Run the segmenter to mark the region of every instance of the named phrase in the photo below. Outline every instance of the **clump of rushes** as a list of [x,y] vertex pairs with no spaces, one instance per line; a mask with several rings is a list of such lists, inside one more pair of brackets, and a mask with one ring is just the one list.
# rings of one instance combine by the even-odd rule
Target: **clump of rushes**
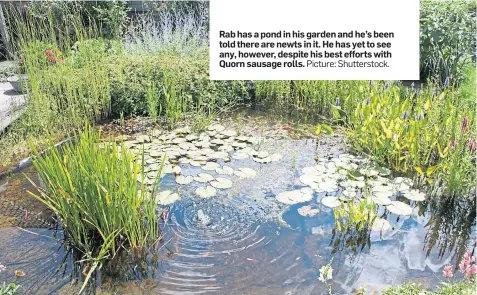
[[42,155],[33,145],[34,156],[33,163],[40,176],[44,186],[35,185],[39,193],[28,192],[50,208],[57,216],[64,231],[67,242],[82,255],[79,258],[85,279],[82,289],[83,290],[94,271],[102,266],[104,262],[115,256],[120,249],[127,249],[136,253],[159,239],[158,217],[156,210],[157,205],[153,199],[159,178],[156,178],[156,184],[151,192],[142,184],[145,176],[142,158],[133,155],[122,143],[119,147],[113,142],[100,142],[100,133],[87,125],[83,131],[75,135],[75,140],[55,148],[52,140],[49,144],[49,149]]

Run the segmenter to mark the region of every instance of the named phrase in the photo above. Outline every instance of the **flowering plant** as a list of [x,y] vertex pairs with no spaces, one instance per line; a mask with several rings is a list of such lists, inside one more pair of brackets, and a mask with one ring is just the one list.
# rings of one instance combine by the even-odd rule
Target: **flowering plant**
[[64,59],[60,57],[62,54],[62,52],[58,50],[55,53],[52,49],[49,49],[45,50],[45,55],[48,59],[49,62],[54,64],[55,63],[59,63],[64,62]]
[[[469,281],[476,278],[477,272],[476,258],[472,255],[470,250],[467,250],[462,260],[459,264],[459,269],[461,273],[463,273],[466,280]],[[453,278],[455,273],[455,266],[449,264],[444,267],[443,272],[442,274],[444,278]]]

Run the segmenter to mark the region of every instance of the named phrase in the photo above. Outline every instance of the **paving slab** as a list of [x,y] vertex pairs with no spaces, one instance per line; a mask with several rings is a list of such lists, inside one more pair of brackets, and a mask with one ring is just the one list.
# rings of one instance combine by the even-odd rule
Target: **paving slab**
[[26,100],[24,95],[15,91],[9,82],[0,82],[0,134],[16,119],[20,116],[22,112],[25,105]]

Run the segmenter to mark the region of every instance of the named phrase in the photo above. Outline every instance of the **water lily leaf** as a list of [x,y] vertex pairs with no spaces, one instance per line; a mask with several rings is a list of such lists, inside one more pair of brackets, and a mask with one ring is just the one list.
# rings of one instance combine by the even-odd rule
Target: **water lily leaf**
[[225,130],[221,131],[221,134],[227,137],[237,136],[235,135],[238,133],[234,130]]
[[191,166],[198,167],[202,165],[202,163],[197,161],[191,160],[190,163]]
[[412,214],[412,209],[409,205],[399,201],[392,201],[391,204],[386,207],[390,212],[398,215],[409,216]]
[[215,171],[217,174],[221,174],[232,175],[234,174],[234,169],[231,169],[233,168],[226,166],[221,167],[223,168],[218,167],[220,168],[215,169]]
[[204,187],[200,187],[195,191],[196,195],[202,198],[209,198],[214,196],[217,194],[217,190],[214,187],[210,186],[206,186]]
[[325,206],[330,208],[334,208],[339,206],[341,205],[341,201],[336,197],[330,196],[328,196],[321,199],[321,203]]
[[271,162],[271,158],[270,157],[260,158],[254,157],[252,158],[255,162],[260,163],[267,163]]
[[331,181],[326,181],[328,182],[322,182],[318,183],[318,189],[324,192],[330,193],[334,192],[338,190],[338,187],[335,182]]
[[221,132],[225,130],[225,127],[224,126],[219,124],[214,124],[216,125],[212,125],[207,128],[210,132],[211,131]]
[[234,171],[234,174],[242,178],[254,178],[257,174],[258,173],[254,170],[250,168],[239,168],[239,169]]
[[312,208],[311,206],[307,205],[308,206],[304,206],[297,209],[298,212],[301,216],[310,217],[317,215],[320,211],[318,208]]
[[182,185],[186,185],[192,182],[195,179],[191,176],[188,176],[181,175],[177,176],[175,180],[178,184]]
[[389,229],[390,229],[390,223],[386,219],[380,218],[376,218],[373,223],[373,224],[371,228],[374,231],[385,231]]
[[195,178],[194,176],[194,180],[198,182],[208,182],[214,180],[214,177],[211,175],[207,173],[199,173]]
[[[390,196],[388,192],[375,192],[373,195],[372,199],[376,204],[386,206],[390,205],[392,201],[391,202]],[[392,194],[391,195],[392,197]]]
[[321,177],[317,175],[308,174],[304,174],[299,177],[300,182],[304,184],[309,186],[313,184],[313,183],[317,183],[322,181]]
[[421,192],[417,190],[408,190],[410,191],[403,192],[404,197],[405,197],[410,200],[415,201],[424,201],[426,196],[425,193]]
[[314,192],[314,190],[310,187],[303,187],[305,188],[301,188],[300,191],[301,193],[308,194],[313,194]]
[[240,160],[248,159],[249,158],[249,154],[241,152],[237,152],[232,155],[232,157],[233,159]]
[[199,139],[200,138],[196,135],[194,134],[190,134],[186,136],[185,139],[190,142],[194,141]]
[[287,204],[297,204],[299,203],[311,201],[313,197],[313,195],[309,193],[304,193],[300,190],[294,190],[292,191],[288,191],[280,193],[276,195],[276,200],[282,203]]
[[213,162],[207,162],[204,166],[200,167],[204,170],[206,170],[210,171],[214,170],[218,168],[220,168],[220,164]]
[[164,190],[166,191],[160,191],[154,198],[157,203],[163,205],[168,205],[173,203],[179,199],[179,194],[176,193],[169,190]]
[[217,177],[215,180],[210,182],[211,185],[216,188],[223,189],[228,189],[232,187],[232,181],[228,179],[220,177]]

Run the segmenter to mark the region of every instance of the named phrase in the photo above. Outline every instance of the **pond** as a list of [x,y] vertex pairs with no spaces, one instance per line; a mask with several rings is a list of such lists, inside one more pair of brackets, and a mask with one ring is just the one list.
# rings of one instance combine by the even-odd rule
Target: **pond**
[[[145,146],[147,175],[154,175],[164,151],[168,152],[168,162],[160,186],[162,193],[157,198],[161,209],[167,211],[163,237],[155,255],[150,255],[141,263],[129,263],[127,259],[112,272],[106,268],[98,279],[97,293],[148,294],[327,294],[327,288],[318,280],[320,268],[331,262],[333,270],[332,289],[335,294],[350,294],[364,286],[369,294],[393,285],[415,280],[430,289],[440,281],[442,266],[456,261],[466,248],[475,243],[475,200],[433,199],[414,188],[411,180],[392,173],[365,158],[349,154],[344,136],[337,134],[309,139],[290,139],[283,125],[257,126],[241,122],[233,124],[212,125],[205,134],[193,134],[186,128],[169,132],[156,131],[135,136],[126,141],[126,146],[133,151]],[[60,243],[61,231],[54,238],[50,215],[41,205],[26,195],[25,191],[32,188],[20,173],[0,185],[3,227],[0,231],[0,262],[12,268],[24,270],[28,279],[21,283],[32,294],[74,294],[75,287],[70,286],[71,262],[57,273],[65,253]],[[337,228],[333,207],[365,200],[368,192],[377,204],[378,216],[372,228],[364,232],[346,232]],[[34,178],[35,172],[30,168],[23,172]],[[0,280],[10,279],[1,273]]]

